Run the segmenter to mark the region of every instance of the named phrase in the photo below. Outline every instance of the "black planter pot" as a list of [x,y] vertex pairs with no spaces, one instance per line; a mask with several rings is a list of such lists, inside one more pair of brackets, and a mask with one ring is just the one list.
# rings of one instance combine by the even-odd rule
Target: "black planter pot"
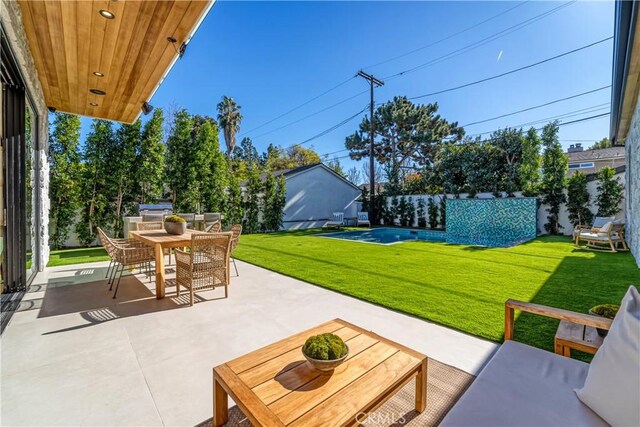
[[[609,331],[604,329],[598,328],[596,328],[598,335],[603,338],[607,336],[608,332]],[[591,315],[602,317],[603,317],[591,311],[591,308],[589,311],[590,316]]]

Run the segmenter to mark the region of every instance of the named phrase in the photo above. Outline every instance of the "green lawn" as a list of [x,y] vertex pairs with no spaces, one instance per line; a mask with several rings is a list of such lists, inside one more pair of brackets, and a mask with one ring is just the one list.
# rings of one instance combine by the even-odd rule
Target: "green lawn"
[[[409,242],[386,246],[318,237],[319,229],[268,234],[243,235],[234,255],[239,259],[330,289],[444,325],[497,342],[502,340],[504,329],[504,301],[511,298],[584,312],[598,303],[619,303],[629,285],[640,285],[640,271],[629,253],[598,253],[574,249],[568,237],[542,237],[512,248],[484,248],[428,242]],[[552,351],[557,322],[524,313],[516,319],[516,339]]]
[[98,247],[96,248],[90,248],[68,249],[51,251],[50,257],[47,266],[51,267],[58,266],[77,264],[104,261],[108,261],[110,258],[102,247]]

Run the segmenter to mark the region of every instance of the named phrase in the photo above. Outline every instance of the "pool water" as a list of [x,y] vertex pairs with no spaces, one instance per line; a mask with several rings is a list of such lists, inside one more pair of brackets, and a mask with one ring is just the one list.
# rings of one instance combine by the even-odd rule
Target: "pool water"
[[441,231],[406,229],[388,228],[377,228],[373,229],[330,233],[318,235],[322,237],[334,238],[381,244],[389,244],[407,241],[423,241],[446,242],[446,233]]
[[480,235],[472,235],[461,238],[448,238],[446,232],[440,231],[417,229],[383,228],[379,228],[319,234],[318,236],[328,238],[333,238],[363,242],[381,244],[391,244],[409,241],[445,242],[447,243],[489,247],[513,247],[530,239],[525,239],[517,241],[508,241],[492,238]]

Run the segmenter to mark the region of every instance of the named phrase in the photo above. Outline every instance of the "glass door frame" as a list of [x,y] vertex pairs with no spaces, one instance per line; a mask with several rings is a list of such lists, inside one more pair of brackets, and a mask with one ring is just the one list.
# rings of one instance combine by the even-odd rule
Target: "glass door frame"
[[[31,171],[26,171],[27,142],[26,137],[26,113],[28,107],[31,118],[30,126],[31,152],[35,154],[39,147],[38,131],[40,120],[29,92],[25,86],[24,79],[9,45],[4,29],[0,27],[1,51],[3,68],[2,77],[2,145],[4,185],[4,212],[0,212],[3,216],[5,233],[2,265],[4,279],[3,292],[13,292],[25,290],[39,268],[38,261],[39,242],[31,242],[32,250],[32,268],[27,270],[26,261],[28,234],[32,232],[27,227],[26,195],[26,179],[31,179]],[[39,185],[32,185],[32,209],[37,209],[39,197]],[[32,167],[36,175],[39,170],[39,156],[33,154]],[[33,215],[33,227],[39,229],[39,215]],[[34,233],[36,241],[39,233]]]

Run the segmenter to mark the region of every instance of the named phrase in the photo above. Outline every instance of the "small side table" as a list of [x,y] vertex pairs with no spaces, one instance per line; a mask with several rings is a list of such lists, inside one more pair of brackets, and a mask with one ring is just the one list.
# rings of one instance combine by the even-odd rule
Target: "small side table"
[[577,324],[568,321],[562,320],[559,325],[555,337],[555,353],[567,357],[571,357],[571,349],[573,349],[592,354],[595,354],[603,342],[603,338],[599,336],[595,328]]

